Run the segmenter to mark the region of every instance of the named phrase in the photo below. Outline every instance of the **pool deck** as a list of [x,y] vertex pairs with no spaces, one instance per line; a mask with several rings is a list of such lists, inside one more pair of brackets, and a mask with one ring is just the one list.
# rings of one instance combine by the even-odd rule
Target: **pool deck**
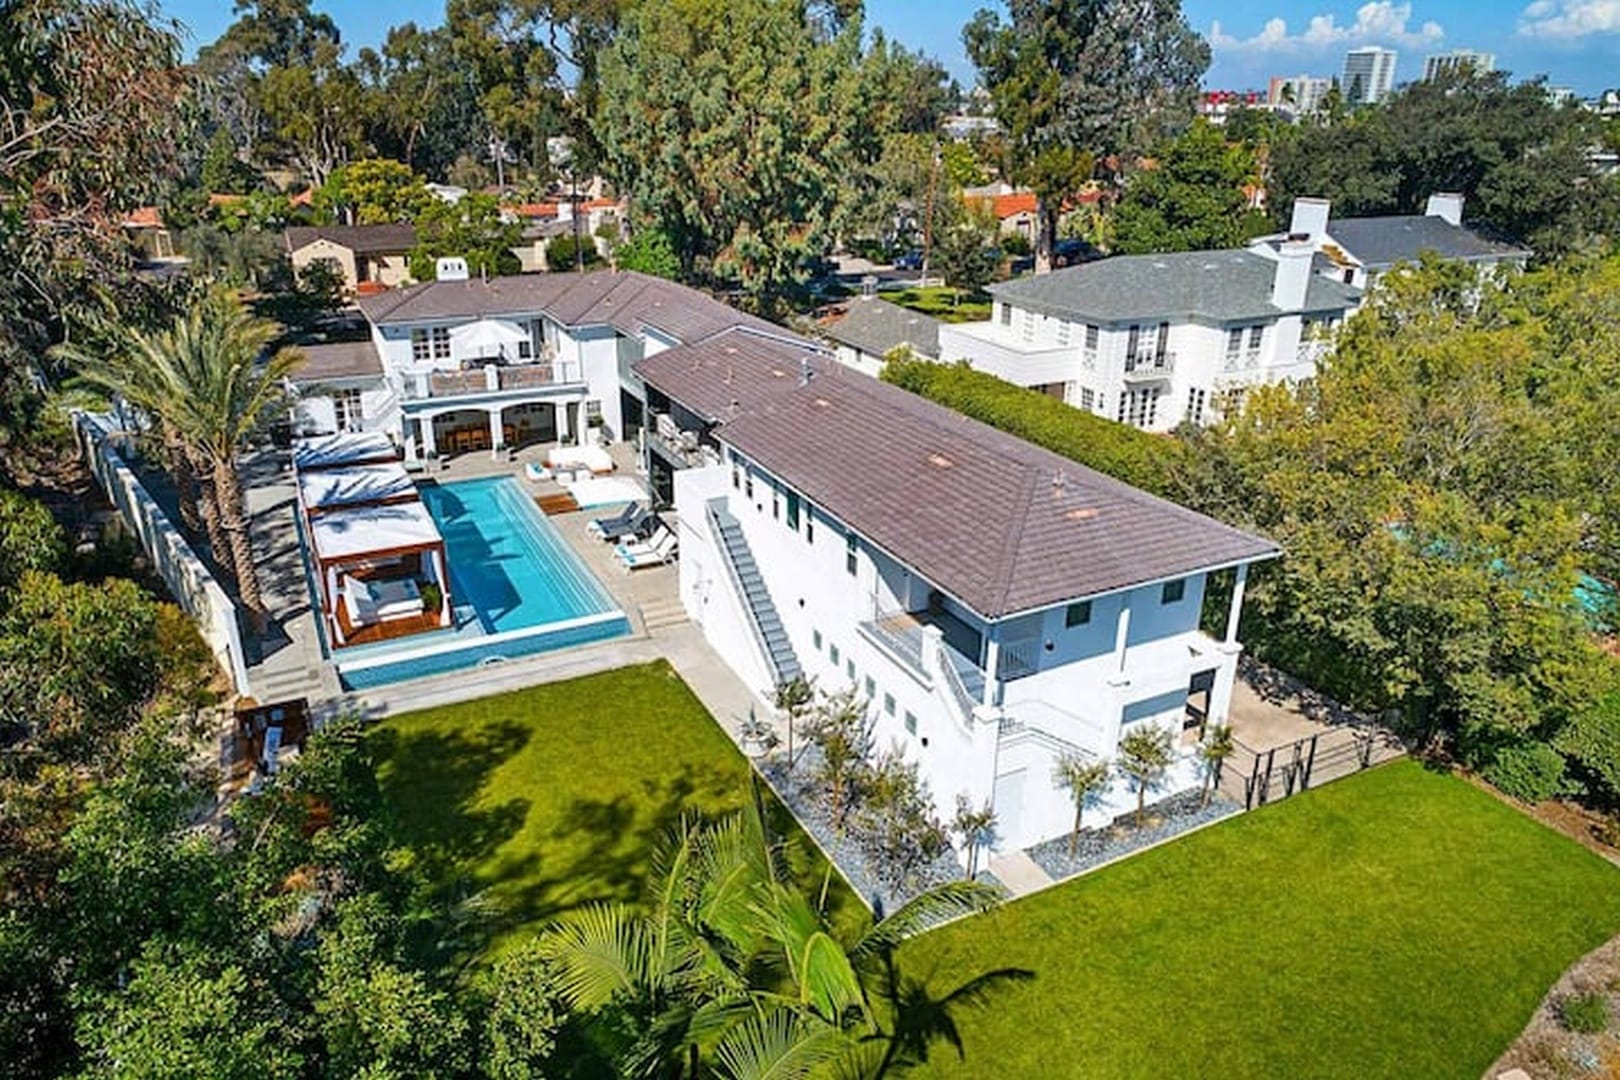
[[[741,683],[686,618],[678,597],[678,573],[674,564],[626,572],[613,556],[612,546],[592,538],[585,530],[588,520],[612,511],[601,508],[550,515],[550,519],[630,619],[631,635],[360,692],[342,690],[333,666],[323,659],[295,530],[293,477],[285,454],[262,454],[248,462],[248,500],[254,545],[262,568],[265,593],[273,621],[269,634],[249,647],[249,679],[255,695],[262,703],[306,697],[316,718],[355,712],[372,717],[477,698],[666,658],[733,737],[752,709],[767,717],[773,710]],[[523,476],[524,463],[543,460],[547,445],[519,450],[514,460],[492,460],[488,451],[463,453],[420,477],[446,482],[500,475],[514,476],[535,497],[563,492],[554,482],[531,482]],[[622,476],[636,477],[634,447],[619,443],[610,449]]]

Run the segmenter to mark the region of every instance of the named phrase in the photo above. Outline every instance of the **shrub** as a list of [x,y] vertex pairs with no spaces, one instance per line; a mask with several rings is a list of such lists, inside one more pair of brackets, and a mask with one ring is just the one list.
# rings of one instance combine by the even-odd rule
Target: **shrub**
[[945,364],[893,358],[885,365],[884,380],[1149,492],[1168,496],[1172,490],[1171,477],[1185,451],[1183,445],[1168,437],[1145,433],[1079,410],[1041,392],[1023,388],[961,364]]
[[1522,742],[1501,747],[1482,771],[1486,780],[1506,794],[1529,803],[1537,803],[1554,797],[1563,790],[1564,759],[1557,751],[1543,743]]
[[1568,996],[1560,1005],[1560,1018],[1565,1027],[1571,1031],[1582,1034],[1597,1034],[1606,1030],[1609,1022],[1608,1004],[1604,995],[1596,992]]
[[1032,246],[1028,238],[1023,233],[1005,233],[999,239],[1000,246],[1005,254],[1016,257],[1028,256],[1032,251]]
[[1594,828],[1594,835],[1600,842],[1611,847],[1620,848],[1620,814],[1609,814]]
[[[576,269],[576,241],[572,235],[562,235],[551,240],[546,246],[547,268],[553,271],[563,271]],[[598,264],[601,260],[594,243],[589,237],[582,235],[578,242],[578,250],[583,256],[583,265],[588,268]]]

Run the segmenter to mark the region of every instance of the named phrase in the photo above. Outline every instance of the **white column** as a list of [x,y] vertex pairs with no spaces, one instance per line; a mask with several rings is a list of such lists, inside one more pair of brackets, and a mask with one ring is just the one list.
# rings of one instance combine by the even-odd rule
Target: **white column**
[[997,681],[997,673],[999,665],[999,642],[991,637],[987,643],[985,656],[983,700],[982,704],[986,706],[994,706]]
[[571,431],[569,411],[569,403],[559,400],[555,405],[557,436],[559,444],[568,444]]
[[1231,602],[1227,621],[1224,642],[1229,645],[1236,643],[1242,606],[1245,592],[1248,563],[1238,565],[1231,597]]
[[1122,601],[1116,624],[1116,634],[1114,650],[1116,671],[1123,671],[1125,666],[1130,617],[1130,593],[1122,594]]
[[444,552],[442,548],[431,549],[431,561],[436,582],[440,587],[442,602],[439,621],[441,626],[450,626],[451,597],[448,578],[444,561]]
[[498,460],[500,455],[500,449],[504,443],[504,430],[502,420],[502,410],[499,406],[488,409],[491,444],[491,455],[493,460]]
[[419,417],[419,425],[421,432],[423,452],[424,456],[436,454],[435,417],[430,414]]

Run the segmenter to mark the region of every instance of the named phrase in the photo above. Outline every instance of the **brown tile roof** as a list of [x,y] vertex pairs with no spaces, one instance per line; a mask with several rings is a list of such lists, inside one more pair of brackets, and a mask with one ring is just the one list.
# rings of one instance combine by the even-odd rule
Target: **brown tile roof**
[[381,224],[356,226],[294,226],[286,229],[284,235],[285,249],[291,253],[321,238],[359,254],[387,254],[405,252],[416,246],[416,233],[413,226],[401,224]]
[[[716,436],[985,618],[994,619],[1279,553],[1275,544],[1163,500],[895,387],[841,366],[813,349],[736,330],[699,345],[670,349],[642,361],[636,368],[649,385],[719,425]],[[801,364],[807,362],[813,375],[801,386]]]
[[381,362],[374,345],[370,340],[306,345],[298,347],[306,358],[306,363],[297,369],[293,376],[293,381],[304,386],[339,379],[382,376]]
[[159,208],[152,206],[136,208],[128,213],[122,224],[127,228],[164,228],[164,223]]
[[695,289],[633,271],[600,270],[583,274],[561,272],[426,283],[393,290],[388,295],[360,299],[359,306],[368,319],[377,324],[436,322],[473,319],[488,316],[518,316],[545,313],[566,326],[610,325],[624,334],[637,334],[649,327],[686,344],[736,326],[749,326],[763,331],[787,333],[776,325],[739,311]]

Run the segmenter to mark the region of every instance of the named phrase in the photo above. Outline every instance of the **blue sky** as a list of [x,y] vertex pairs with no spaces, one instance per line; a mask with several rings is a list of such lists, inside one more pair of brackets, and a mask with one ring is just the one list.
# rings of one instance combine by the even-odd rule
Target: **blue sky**
[[[1331,74],[1339,67],[1345,49],[1363,44],[1382,44],[1398,50],[1397,82],[1418,76],[1425,53],[1461,47],[1496,53],[1498,65],[1522,76],[1545,73],[1553,84],[1570,86],[1586,97],[1620,84],[1620,0],[1367,0],[1363,3],[1322,0],[1183,0],[1189,22],[1212,42],[1215,60],[1206,82],[1213,88],[1262,88],[1271,74]],[[867,0],[868,22],[908,45],[939,57],[966,84],[973,73],[960,45],[960,28],[986,0]],[[380,42],[390,24],[413,20],[423,26],[442,22],[444,0],[316,0],[315,7],[334,15],[352,49]],[[230,0],[161,0],[166,11],[191,27],[194,45],[214,40],[232,20]]]

